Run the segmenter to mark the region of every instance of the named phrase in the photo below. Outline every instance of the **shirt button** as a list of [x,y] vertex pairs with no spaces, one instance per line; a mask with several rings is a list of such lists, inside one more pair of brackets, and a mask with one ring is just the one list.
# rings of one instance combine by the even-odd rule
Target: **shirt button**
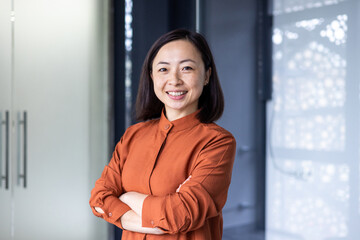
[[112,213],[111,212],[107,215],[110,217],[112,217]]
[[164,126],[165,131],[166,130],[169,129],[170,125],[168,124]]

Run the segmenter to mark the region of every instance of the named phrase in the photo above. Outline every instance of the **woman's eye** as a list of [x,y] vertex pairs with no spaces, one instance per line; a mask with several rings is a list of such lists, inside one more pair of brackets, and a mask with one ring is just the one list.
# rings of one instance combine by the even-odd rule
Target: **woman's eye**
[[189,66],[187,66],[182,69],[187,71],[188,70],[192,70],[193,68]]
[[164,72],[168,69],[164,68],[161,68],[157,71],[162,72]]

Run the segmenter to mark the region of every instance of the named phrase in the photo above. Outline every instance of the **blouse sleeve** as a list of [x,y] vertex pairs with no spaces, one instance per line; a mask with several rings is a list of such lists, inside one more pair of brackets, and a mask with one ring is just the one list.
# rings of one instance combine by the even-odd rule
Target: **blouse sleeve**
[[[89,203],[93,213],[95,215],[102,218],[108,222],[122,228],[121,223],[119,220],[122,215],[131,209],[130,207],[121,201],[120,201],[119,197],[123,192],[121,180],[120,150],[121,146],[122,140],[120,140],[116,147],[110,162],[104,169],[100,178],[96,181],[95,186],[92,190],[90,199]],[[95,207],[100,207],[104,212],[103,214],[99,213],[95,210]]]
[[203,226],[206,220],[219,215],[226,201],[228,189],[230,184],[232,170],[236,149],[236,143],[233,136],[221,134],[212,141],[206,145],[199,155],[191,174],[191,178],[182,185],[179,191],[165,196],[149,196],[144,200],[142,212],[142,227],[157,227],[170,234],[174,234],[180,232],[186,232],[195,230]]

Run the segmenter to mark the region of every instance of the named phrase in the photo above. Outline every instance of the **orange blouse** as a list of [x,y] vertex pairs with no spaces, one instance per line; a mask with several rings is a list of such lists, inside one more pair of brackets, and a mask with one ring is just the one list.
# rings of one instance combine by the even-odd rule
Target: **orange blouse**
[[[171,122],[162,114],[161,118],[136,124],[128,128],[116,147],[110,162],[105,168],[101,176],[96,182],[94,188],[91,192],[90,205],[95,215],[121,228],[120,217],[131,208],[119,200],[119,196],[125,192],[134,191],[149,195],[144,201],[142,213],[142,227],[158,227],[167,233],[162,235],[143,234],[124,230],[122,239],[126,240],[151,239],[157,240],[164,239],[220,240],[222,236],[222,209],[226,201],[236,149],[235,139],[229,132],[214,123],[206,124],[200,122],[196,117],[197,112]],[[101,215],[95,211],[94,207],[101,207],[105,213]]]

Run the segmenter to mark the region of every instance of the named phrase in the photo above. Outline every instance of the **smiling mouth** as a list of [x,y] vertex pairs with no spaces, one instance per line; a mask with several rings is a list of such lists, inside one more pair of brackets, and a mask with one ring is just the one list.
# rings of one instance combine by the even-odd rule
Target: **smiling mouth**
[[174,96],[175,97],[184,95],[188,92],[186,91],[179,91],[175,92],[171,91],[167,91],[169,92],[165,92],[171,96]]

